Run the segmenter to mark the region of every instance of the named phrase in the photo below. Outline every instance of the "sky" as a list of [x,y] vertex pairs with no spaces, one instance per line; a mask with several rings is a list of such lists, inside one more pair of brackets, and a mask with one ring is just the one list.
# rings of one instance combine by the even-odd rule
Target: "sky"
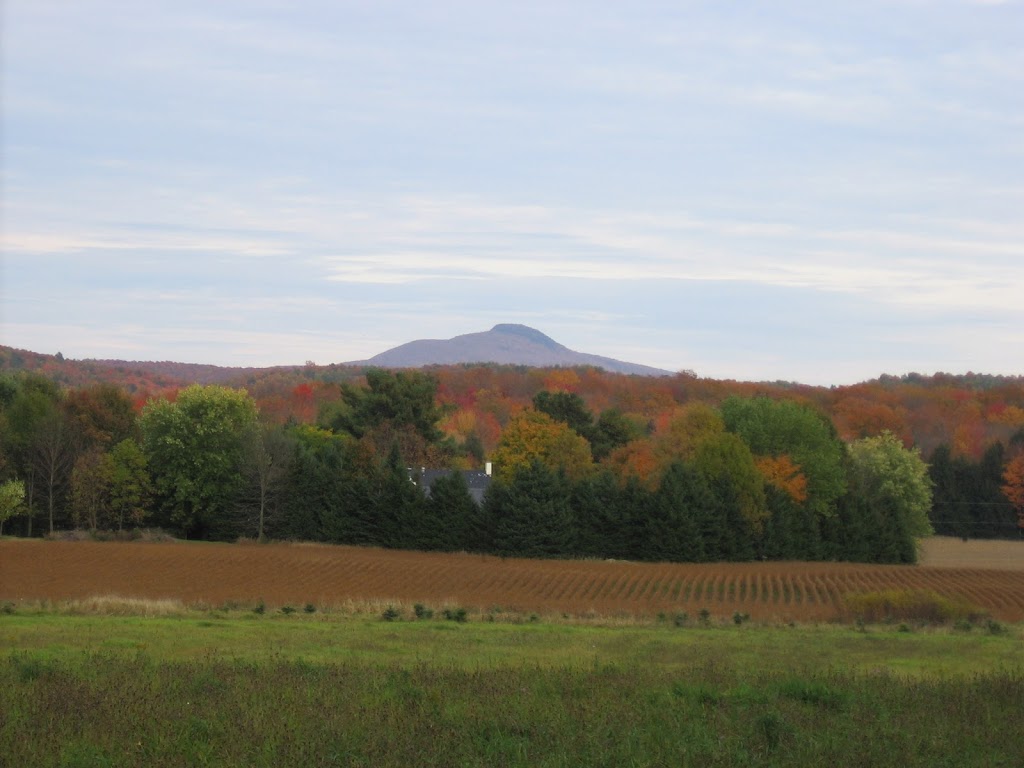
[[910,0],[591,2],[155,0],[6,0],[2,4],[0,344],[77,359],[108,358],[258,366],[358,361],[407,341],[478,332],[500,323],[526,323],[575,350],[707,377],[838,385],[911,372],[1024,374],[1024,0]]

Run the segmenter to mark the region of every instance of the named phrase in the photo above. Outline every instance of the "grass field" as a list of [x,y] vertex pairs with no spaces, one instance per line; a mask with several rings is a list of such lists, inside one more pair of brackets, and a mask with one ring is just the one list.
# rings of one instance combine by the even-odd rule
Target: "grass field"
[[0,660],[0,762],[14,766],[530,766],[930,766],[1018,766],[1024,764],[1018,719],[1024,684],[1024,648],[1018,627],[1002,632],[899,631],[895,628],[714,626],[589,627],[551,624],[449,623],[442,619],[390,622],[368,617],[232,613],[217,618],[96,616],[0,615],[0,640],[9,651]]
[[1024,766],[1019,714],[1024,697],[1024,630],[988,618],[937,627],[910,621],[878,625],[832,623],[846,597],[933,590],[950,599],[969,599],[1005,622],[1020,615],[1024,577],[1012,550],[998,569],[970,560],[954,540],[923,554],[928,566],[903,568],[834,564],[640,565],[629,563],[525,561],[303,545],[266,546],[33,542],[3,540],[0,551],[0,765],[72,768],[99,766],[801,766]]
[[661,613],[708,611],[719,617],[741,612],[761,621],[829,621],[842,614],[847,594],[893,590],[930,592],[971,605],[1001,621],[1024,621],[1024,542],[962,542],[958,540],[927,540],[921,566],[882,566],[842,563],[652,564],[598,561],[529,561],[475,555],[409,552],[323,545],[270,544],[260,545],[17,541],[0,540],[0,600],[72,600],[104,595],[150,599],[170,598],[189,604],[219,605],[229,601],[264,601],[270,606],[314,604],[321,607],[370,602],[453,604],[484,612],[497,606],[506,611],[547,615],[653,617]]

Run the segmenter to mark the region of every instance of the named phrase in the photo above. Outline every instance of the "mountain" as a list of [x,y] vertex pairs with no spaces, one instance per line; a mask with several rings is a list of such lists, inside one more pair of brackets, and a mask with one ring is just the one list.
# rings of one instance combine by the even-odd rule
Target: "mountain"
[[558,343],[538,330],[520,324],[498,324],[488,331],[462,335],[446,340],[419,340],[400,345],[359,363],[350,363],[392,368],[413,368],[431,365],[449,365],[475,363],[492,363],[544,367],[594,366],[610,372],[646,376],[669,376],[672,372],[595,355],[577,352]]

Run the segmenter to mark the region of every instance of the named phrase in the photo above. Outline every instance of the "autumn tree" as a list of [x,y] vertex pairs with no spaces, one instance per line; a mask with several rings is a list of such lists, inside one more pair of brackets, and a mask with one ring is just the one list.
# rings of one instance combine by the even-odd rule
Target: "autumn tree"
[[1004,484],[1001,489],[1008,500],[1013,506],[1018,516],[1018,526],[1024,530],[1024,452],[1020,452],[1008,461],[1003,476]]
[[509,482],[517,472],[528,468],[535,462],[539,462],[555,470],[561,470],[572,480],[578,479],[590,472],[593,462],[588,442],[567,425],[556,421],[546,414],[535,410],[527,410],[514,417],[506,427],[493,457],[497,476]]
[[112,383],[104,382],[82,388],[69,390],[63,402],[70,427],[76,434],[77,441],[83,449],[96,444],[107,447],[129,438],[138,438],[138,426],[132,400],[122,388]]

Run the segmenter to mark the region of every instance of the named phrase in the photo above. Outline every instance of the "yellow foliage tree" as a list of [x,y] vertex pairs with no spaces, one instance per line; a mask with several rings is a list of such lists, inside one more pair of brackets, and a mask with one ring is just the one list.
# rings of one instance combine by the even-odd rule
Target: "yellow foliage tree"
[[589,443],[567,425],[556,421],[543,412],[526,409],[511,419],[503,432],[497,448],[492,457],[498,477],[505,480],[511,479],[517,471],[527,468],[536,460],[552,468],[563,470],[570,479],[577,480],[589,473],[594,466]]

